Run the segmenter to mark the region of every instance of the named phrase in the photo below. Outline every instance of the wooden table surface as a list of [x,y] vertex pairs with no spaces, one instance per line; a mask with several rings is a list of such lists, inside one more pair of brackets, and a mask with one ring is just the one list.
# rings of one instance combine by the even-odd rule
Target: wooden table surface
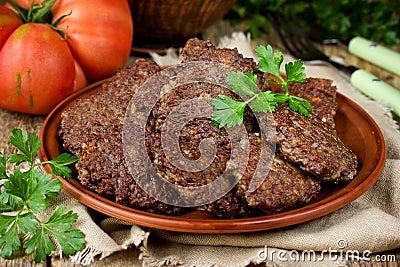
[[[116,253],[102,260],[97,260],[88,266],[92,267],[130,267],[141,266],[140,262],[136,259],[138,255],[135,247],[128,250]],[[0,266],[3,267],[70,267],[78,267],[83,265],[76,264],[72,264],[68,258],[48,258],[46,262],[35,264],[31,256],[26,256],[26,257],[13,260],[5,260],[0,258]],[[379,254],[380,260],[381,259],[386,259],[384,260],[377,261],[379,258],[371,257],[371,262],[356,262],[356,261],[348,263],[347,267],[400,267],[400,249]],[[266,266],[262,264],[257,265],[251,265],[248,267],[255,267]]]
[[[400,78],[388,72],[378,68],[362,60],[350,55],[344,50],[335,46],[324,46],[323,48],[327,54],[344,58],[347,64],[351,64],[365,69],[371,72],[380,78],[385,80],[400,90]],[[81,265],[71,263],[68,257],[60,258],[52,257],[54,258],[48,257],[47,261],[42,263],[36,264],[31,256],[27,256],[22,258],[17,258],[13,260],[5,260],[0,257],[0,267],[24,267],[28,266],[35,267],[48,267],[52,266],[57,267],[76,267]],[[100,261],[97,258],[94,263],[90,264],[91,267],[115,267],[138,266],[142,266],[138,260],[138,253],[134,247],[125,251],[115,253],[112,255]],[[400,249],[380,253],[378,257],[382,259],[386,259],[386,261],[377,261],[378,258],[372,257],[372,262],[359,262],[355,261],[348,264],[347,266],[352,267],[400,267]],[[396,117],[394,118],[400,126],[400,118]],[[261,264],[256,266],[266,266]]]

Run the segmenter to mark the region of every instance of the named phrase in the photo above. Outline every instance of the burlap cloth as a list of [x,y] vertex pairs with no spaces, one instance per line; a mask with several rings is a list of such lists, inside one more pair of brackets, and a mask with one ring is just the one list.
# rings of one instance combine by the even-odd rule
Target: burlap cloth
[[[343,256],[330,256],[326,253],[311,260],[301,260],[301,252],[312,252],[336,250],[343,255],[348,251],[358,251],[360,254],[365,251],[377,253],[393,249],[400,248],[400,134],[389,112],[381,104],[371,101],[353,88],[345,77],[341,76],[336,70],[326,66],[313,66],[307,65],[306,69],[309,76],[332,78],[341,92],[356,102],[372,116],[382,130],[387,145],[387,160],[382,174],[375,185],[357,200],[336,212],[318,219],[289,228],[246,234],[217,235],[176,233],[142,228],[109,217],[99,222],[94,221],[89,210],[74,199],[63,193],[54,201],[53,206],[65,204],[80,215],[76,226],[86,234],[87,248],[70,259],[71,261],[85,265],[108,256],[113,253],[136,245],[139,255],[139,262],[144,266],[161,266],[168,265],[191,266],[245,266],[251,263],[265,262],[267,266],[339,266],[347,259]],[[31,133],[39,133],[44,118],[20,114],[0,109],[1,132],[0,137],[0,151],[7,156],[12,151],[7,141],[13,127],[25,129]]]

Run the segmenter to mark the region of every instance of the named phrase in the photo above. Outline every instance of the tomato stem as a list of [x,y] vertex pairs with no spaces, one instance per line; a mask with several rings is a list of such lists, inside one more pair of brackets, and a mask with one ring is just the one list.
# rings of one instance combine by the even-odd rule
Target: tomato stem
[[57,0],[43,0],[42,3],[32,3],[29,9],[26,9],[20,6],[12,0],[5,0],[20,14],[21,20],[25,23],[39,23],[46,24],[61,35],[66,39],[66,35],[64,31],[58,28],[57,27],[61,20],[67,16],[71,15],[72,11],[68,14],[63,15],[54,22],[52,22],[53,18],[51,11],[52,6],[53,7]]
[[57,0],[52,0],[48,5],[47,2],[49,1],[45,0],[40,4],[32,4],[31,8],[29,9],[33,9],[32,23],[33,22],[42,23],[46,22],[46,21],[51,14],[50,10],[53,5],[54,7],[54,5]]

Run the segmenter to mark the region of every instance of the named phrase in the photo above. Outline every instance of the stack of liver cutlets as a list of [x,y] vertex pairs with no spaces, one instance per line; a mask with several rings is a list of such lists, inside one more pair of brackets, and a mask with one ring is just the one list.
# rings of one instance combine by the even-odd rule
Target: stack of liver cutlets
[[177,214],[182,210],[178,207],[170,206],[156,200],[141,189],[130,174],[125,163],[122,141],[122,131],[126,109],[137,89],[144,82],[151,76],[160,71],[160,67],[152,61],[147,59],[139,59],[129,68],[124,68],[103,85],[103,89],[87,98],[78,100],[75,105],[62,114],[62,120],[60,134],[63,139],[65,149],[78,156],[79,160],[76,166],[78,173],[78,179],[81,184],[90,190],[123,205],[134,207],[152,212],[171,214]]
[[[313,114],[307,117],[294,113],[285,105],[281,104],[273,115],[277,134],[274,140],[262,140],[254,114],[247,108],[244,124],[247,131],[250,151],[246,170],[231,191],[221,198],[210,203],[189,209],[165,204],[151,197],[138,186],[126,167],[124,159],[122,143],[122,131],[126,109],[132,97],[141,84],[161,69],[150,60],[139,59],[130,67],[122,70],[106,83],[103,90],[85,99],[81,99],[63,114],[60,134],[64,142],[64,148],[81,158],[76,166],[79,174],[78,179],[86,188],[126,206],[157,213],[177,214],[194,210],[207,212],[218,217],[227,218],[237,218],[256,215],[260,212],[270,214],[286,211],[309,203],[320,192],[322,180],[337,183],[350,181],[356,173],[357,159],[353,152],[338,138],[334,128],[334,117],[336,110],[336,89],[328,79],[309,78],[306,84],[291,84],[291,93],[310,100],[313,106]],[[226,131],[211,124],[209,117],[196,118],[188,122],[181,130],[179,138],[181,152],[188,160],[197,160],[202,157],[198,146],[205,137],[213,139],[216,149],[215,157],[208,167],[198,172],[185,171],[171,163],[163,150],[161,139],[162,127],[172,109],[189,100],[196,98],[214,98],[224,94],[236,99],[241,99],[228,89],[217,85],[197,82],[179,86],[163,96],[154,107],[146,129],[146,146],[148,155],[159,175],[170,182],[178,185],[192,187],[205,185],[213,181],[223,173],[230,159],[231,147]],[[210,62],[222,64],[235,71],[252,72],[261,77],[258,82],[261,90],[269,90],[253,59],[244,58],[235,49],[215,48],[211,42],[194,38],[189,40],[181,53],[183,63],[194,62]],[[261,155],[272,158],[272,164],[263,181],[257,189],[250,192],[248,189]],[[262,152],[261,142],[276,142],[276,152],[272,150]],[[168,192],[160,188],[160,193],[172,195],[177,192]]]

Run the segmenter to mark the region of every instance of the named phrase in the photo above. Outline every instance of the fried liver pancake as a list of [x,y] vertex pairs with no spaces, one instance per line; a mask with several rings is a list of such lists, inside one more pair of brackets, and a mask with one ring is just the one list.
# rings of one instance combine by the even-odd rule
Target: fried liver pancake
[[313,199],[320,192],[321,186],[321,182],[317,180],[291,163],[286,161],[279,155],[268,149],[268,146],[263,150],[267,152],[265,156],[273,159],[269,169],[260,185],[253,191],[249,191],[249,186],[255,172],[257,165],[260,160],[261,142],[260,134],[255,133],[249,135],[250,152],[247,170],[238,183],[238,194],[244,196],[249,206],[259,209],[269,214],[278,213],[304,205]]
[[336,183],[352,181],[357,171],[357,157],[342,141],[335,130],[315,116],[311,114],[307,117],[293,111],[289,109],[287,105],[280,105],[274,113],[274,118],[277,131],[276,139],[277,145],[279,151],[287,161],[297,164],[302,169],[314,175],[324,181]]

